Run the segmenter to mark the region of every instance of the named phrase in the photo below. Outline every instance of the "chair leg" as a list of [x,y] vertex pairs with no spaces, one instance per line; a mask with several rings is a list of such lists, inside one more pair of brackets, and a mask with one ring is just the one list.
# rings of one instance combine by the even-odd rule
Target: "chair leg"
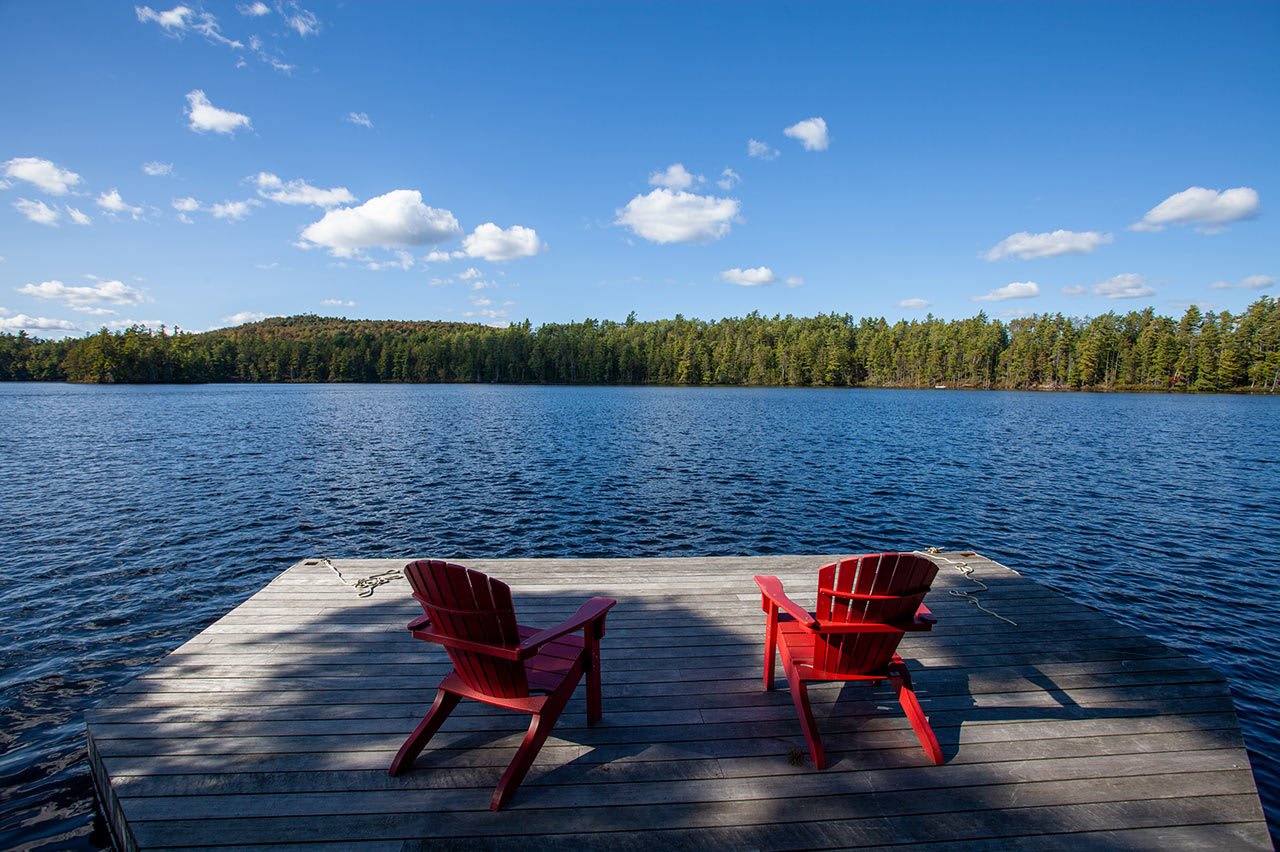
[[586,633],[586,647],[584,651],[586,658],[586,676],[587,719],[588,725],[593,725],[599,722],[602,717],[602,704],[599,641],[589,629]]
[[938,741],[913,690],[909,673],[905,666],[891,666],[890,679],[896,694],[923,749],[934,765],[941,765],[944,761]]
[[490,809],[496,811],[508,803],[519,787],[567,703],[578,681],[578,676],[570,675],[562,686],[549,696],[539,712],[534,714],[525,737],[514,758],[502,776],[491,800]]
[[772,690],[774,685],[778,616],[776,606],[771,609],[767,609],[767,616],[765,636],[763,675],[763,684],[766,691]]
[[400,748],[391,765],[388,773],[392,776],[396,776],[411,766],[426,745],[460,701],[461,695],[439,688],[432,706],[427,714]]
[[788,683],[810,754],[816,769],[822,770],[826,768],[825,754],[810,704],[806,684],[790,669],[787,673]]

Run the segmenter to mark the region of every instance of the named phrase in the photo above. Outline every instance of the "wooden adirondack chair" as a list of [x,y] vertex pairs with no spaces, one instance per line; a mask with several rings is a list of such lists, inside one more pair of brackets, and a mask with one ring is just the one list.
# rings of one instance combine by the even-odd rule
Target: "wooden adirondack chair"
[[936,620],[922,602],[938,570],[936,565],[925,557],[909,553],[881,553],[848,558],[820,568],[816,612],[810,613],[788,598],[778,578],[758,575],[754,578],[762,593],[762,607],[767,616],[764,655],[764,689],[773,689],[775,650],[780,650],[788,684],[815,767],[824,770],[826,761],[805,685],[810,681],[890,681],[923,749],[935,765],[943,763],[940,747],[913,691],[910,674],[896,650],[905,631],[930,631]]
[[605,633],[605,616],[617,601],[600,597],[589,599],[564,623],[542,630],[517,624],[509,586],[479,572],[441,561],[421,560],[408,564],[404,572],[425,614],[407,625],[415,638],[443,645],[455,668],[441,683],[430,711],[400,748],[389,770],[392,777],[408,769],[462,697],[533,715],[528,732],[497,786],[489,807],[496,812],[514,795],[584,673],[587,681],[587,722],[594,725],[602,716],[601,701],[599,642]]

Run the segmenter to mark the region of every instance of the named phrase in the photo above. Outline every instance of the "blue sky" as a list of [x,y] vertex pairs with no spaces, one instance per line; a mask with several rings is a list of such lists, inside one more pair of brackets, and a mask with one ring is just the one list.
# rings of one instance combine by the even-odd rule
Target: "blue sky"
[[336,3],[253,1],[236,3],[0,2],[0,329],[54,337],[143,322],[201,330],[266,316],[296,313],[488,322],[719,316],[834,312],[895,318],[1025,315],[1052,310],[1082,317],[1149,306],[1176,317],[1190,304],[1235,311],[1278,288],[1280,231],[1269,209],[1280,189],[1280,2],[1128,3]]

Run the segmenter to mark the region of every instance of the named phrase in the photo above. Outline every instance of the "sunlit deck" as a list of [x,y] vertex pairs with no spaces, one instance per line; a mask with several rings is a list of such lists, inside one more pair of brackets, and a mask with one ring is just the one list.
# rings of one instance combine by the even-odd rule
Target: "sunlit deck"
[[[618,598],[603,644],[604,721],[588,729],[580,689],[511,805],[497,814],[486,809],[494,787],[529,719],[464,701],[407,775],[392,779],[386,772],[396,749],[425,712],[448,665],[440,647],[413,640],[403,626],[421,611],[398,580],[361,599],[323,563],[299,563],[89,713],[90,760],[114,833],[127,848],[293,847],[320,850],[522,847],[770,849],[942,845],[952,848],[1271,848],[1229,692],[1220,676],[1205,666],[989,560],[949,553],[927,602],[940,620],[934,633],[907,635],[901,648],[944,751],[945,766],[929,766],[888,686],[818,685],[811,690],[831,767],[813,771],[787,689],[764,693],[759,683],[763,618],[752,574],[778,574],[799,601],[811,606],[822,556],[590,560],[466,560],[511,584],[522,623],[553,625],[593,593]],[[962,559],[991,587],[982,602],[1018,624],[1008,625],[947,592],[977,589],[946,561]],[[405,560],[335,560],[348,579],[401,566]]]

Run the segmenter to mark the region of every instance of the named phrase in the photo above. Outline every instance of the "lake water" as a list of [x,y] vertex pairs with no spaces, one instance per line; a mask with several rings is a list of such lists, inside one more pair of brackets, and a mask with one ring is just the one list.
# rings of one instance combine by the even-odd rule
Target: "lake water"
[[371,385],[98,387],[0,384],[0,655],[0,847],[95,848],[81,712],[303,557],[569,557],[858,552],[936,546],[980,551],[1216,666],[1230,677],[1272,826],[1280,813],[1280,593],[1280,398],[929,391]]

